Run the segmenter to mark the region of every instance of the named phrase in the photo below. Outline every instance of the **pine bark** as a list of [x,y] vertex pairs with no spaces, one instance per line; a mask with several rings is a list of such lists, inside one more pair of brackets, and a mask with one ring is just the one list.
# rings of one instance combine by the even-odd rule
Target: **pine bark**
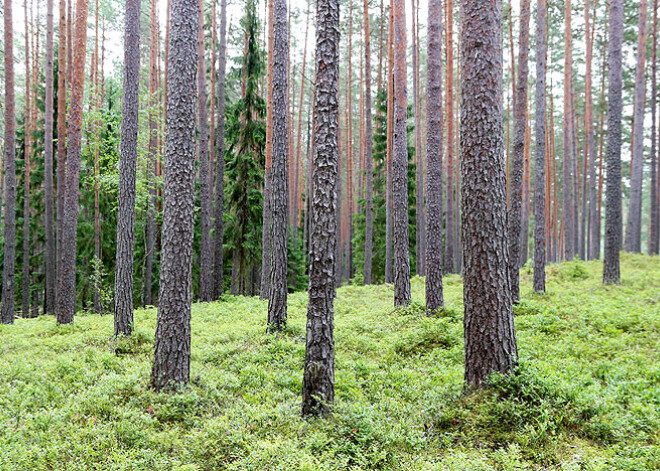
[[[67,29],[66,0],[60,0],[59,6],[58,59],[58,93],[57,138],[57,152],[56,221],[56,271],[59,276],[60,270],[58,256],[61,252],[62,248],[62,240],[64,212],[64,200],[66,173],[66,135],[67,127],[66,122],[67,88],[70,82],[67,79],[68,72],[67,67],[67,56],[71,54],[71,50],[67,50]],[[58,283],[55,282],[55,303],[58,295]]]
[[606,214],[605,227],[605,244],[603,278],[603,283],[612,284],[620,283],[620,272],[619,253],[621,248],[622,230],[621,158],[621,128],[622,106],[622,83],[623,79],[622,64],[623,20],[623,0],[611,0],[609,5],[608,78],[607,148]]
[[447,14],[446,27],[447,32],[446,39],[446,97],[445,95],[447,144],[446,143],[447,161],[446,190],[446,199],[445,246],[444,273],[454,273],[456,268],[454,261],[455,241],[454,243],[455,223],[454,170],[454,82],[453,74],[454,70],[453,45],[453,0],[447,0],[446,7]]
[[30,50],[31,39],[29,26],[27,0],[25,0],[24,5],[25,35],[25,86],[24,153],[24,171],[23,188],[24,192],[23,205],[23,242],[22,246],[23,250],[22,257],[22,317],[29,317],[30,313],[29,309],[30,305],[30,192],[30,161],[32,149],[32,126],[33,122],[32,69]]
[[407,305],[411,300],[410,275],[409,240],[408,187],[407,111],[406,34],[405,0],[394,0],[394,94],[392,98],[394,102],[394,122],[392,176],[393,224],[394,260],[394,303],[395,307]]
[[200,211],[201,232],[200,263],[200,288],[199,297],[202,302],[212,301],[213,297],[212,274],[212,266],[213,262],[211,242],[211,190],[209,165],[209,137],[207,103],[206,78],[204,24],[204,0],[199,0],[198,66],[197,77],[198,101],[198,122],[199,136],[198,145],[199,167]]
[[16,226],[15,212],[16,198],[15,133],[15,98],[14,75],[13,22],[13,10],[11,0],[4,0],[4,81],[5,105],[4,116],[5,122],[4,155],[5,177],[4,194],[5,210],[4,233],[3,289],[2,293],[0,321],[4,324],[14,324],[14,274],[15,270]]
[[658,24],[657,13],[658,7],[657,0],[653,0],[653,17],[652,42],[653,46],[652,57],[652,80],[651,97],[652,119],[652,131],[651,136],[652,142],[651,153],[650,186],[650,226],[648,252],[651,255],[658,255],[660,247],[660,207],[658,177],[658,149],[656,140],[657,110],[657,22]]
[[214,289],[215,299],[219,299],[223,292],[223,223],[224,201],[224,185],[225,121],[225,79],[227,42],[226,41],[226,21],[227,0],[220,0],[220,44],[219,48],[217,94],[218,101],[217,110],[217,123],[215,139],[216,143],[215,188],[215,232],[214,269]]
[[419,76],[419,44],[417,18],[417,6],[415,0],[411,0],[412,22],[412,38],[413,42],[412,46],[413,78],[413,102],[415,134],[416,189],[415,200],[416,214],[415,212],[416,236],[415,246],[416,248],[416,275],[425,276],[425,259],[426,239],[425,235],[426,227],[426,223],[424,199],[424,184],[421,125],[421,106]]
[[314,161],[312,197],[312,221],[310,241],[309,296],[307,316],[307,334],[302,394],[302,416],[327,415],[334,400],[334,350],[333,321],[335,250],[337,237],[336,212],[337,202],[335,183],[338,176],[338,85],[339,63],[339,0],[317,0],[316,40],[316,62],[314,136]]
[[122,109],[122,123],[120,165],[120,177],[119,200],[117,220],[117,241],[115,291],[115,335],[131,335],[133,328],[133,279],[136,176],[138,126],[139,78],[139,34],[140,0],[129,0],[126,4],[125,26],[124,79]]
[[372,284],[373,235],[373,134],[372,111],[371,82],[371,65],[370,26],[368,4],[368,0],[364,0],[363,8],[364,10],[364,43],[365,47],[364,52],[365,56],[364,69],[365,90],[364,94],[365,118],[365,149],[364,153],[365,157],[366,188],[365,197],[365,250],[363,276],[364,284]]
[[574,198],[578,197],[573,193],[573,184],[572,159],[575,151],[572,121],[573,117],[572,82],[573,78],[572,65],[571,4],[571,0],[565,0],[564,69],[564,109],[563,132],[563,146],[562,215],[564,242],[564,260],[572,260],[576,254],[577,248],[574,243],[574,233],[577,229],[573,223]]
[[[58,269],[59,284],[56,315],[59,324],[73,323],[76,307],[76,269],[77,223],[79,206],[78,202],[79,188],[79,176],[81,160],[81,146],[85,72],[84,67],[80,66],[71,71],[71,97],[70,112],[68,122],[68,135],[66,179],[62,237],[62,247]],[[87,32],[88,0],[77,0],[72,63],[85,64]]]
[[190,382],[190,329],[192,290],[192,248],[194,229],[195,133],[196,75],[197,69],[199,5],[198,0],[172,0],[170,7],[171,26],[168,65],[168,90],[166,148],[164,174],[164,198],[159,303],[151,384],[154,389],[159,390]]
[[394,0],[390,0],[388,47],[388,68],[387,79],[388,83],[387,96],[387,152],[385,169],[386,173],[386,199],[385,197],[386,210],[385,275],[385,283],[392,283],[394,279],[392,250],[393,246],[393,225],[392,221],[393,217],[392,190],[392,171],[393,153],[394,99],[394,17]]
[[426,198],[427,212],[426,257],[426,315],[434,315],[444,304],[442,278],[443,270],[442,219],[442,186],[443,182],[442,169],[443,162],[442,133],[443,129],[442,100],[442,9],[441,0],[430,0],[428,7],[427,81],[427,112],[426,119],[427,165]]
[[461,88],[461,110],[460,127],[462,194],[462,232],[464,244],[464,284],[465,380],[468,386],[484,386],[490,373],[507,373],[517,363],[517,350],[507,266],[506,202],[505,194],[506,181],[503,151],[502,70],[502,42],[501,7],[499,2],[485,3],[478,0],[466,0],[462,3],[461,50],[461,78],[471,86]]
[[274,34],[272,74],[273,92],[273,114],[279,118],[273,122],[273,159],[271,189],[271,242],[270,287],[268,310],[268,324],[271,329],[280,331],[286,326],[287,314],[287,268],[288,186],[287,176],[288,128],[287,96],[288,88],[288,40],[286,0],[274,0]]
[[637,59],[635,78],[633,121],[632,166],[630,186],[630,196],[625,237],[625,251],[641,253],[642,200],[643,184],[644,149],[644,122],[645,108],[646,80],[645,70],[647,35],[647,12],[648,0],[641,0],[639,8]]
[[55,310],[55,248],[54,215],[53,170],[53,124],[54,98],[53,83],[54,79],[53,60],[53,48],[54,26],[53,0],[47,0],[46,62],[45,73],[44,148],[44,218],[46,254],[45,259],[45,296],[44,305],[46,314],[54,314]]
[[534,261],[533,288],[535,292],[540,293],[545,291],[546,230],[546,177],[545,173],[546,165],[546,103],[545,98],[547,35],[546,25],[547,17],[547,9],[546,0],[539,0],[537,12],[536,43],[536,78],[535,101],[535,140],[534,195]]
[[520,31],[517,81],[515,89],[514,102],[514,134],[513,155],[509,185],[510,191],[508,219],[508,267],[511,290],[512,300],[515,304],[520,300],[519,285],[519,273],[521,246],[521,235],[523,192],[523,180],[527,116],[529,34],[530,0],[521,0]]
[[596,165],[597,148],[596,150],[593,115],[592,65],[594,40],[593,29],[595,26],[595,17],[593,27],[590,16],[590,7],[589,0],[585,0],[585,18],[586,56],[585,95],[585,118],[586,146],[585,155],[588,159],[589,182],[588,187],[589,191],[587,251],[587,256],[588,260],[595,260],[600,258],[600,220],[598,216]]

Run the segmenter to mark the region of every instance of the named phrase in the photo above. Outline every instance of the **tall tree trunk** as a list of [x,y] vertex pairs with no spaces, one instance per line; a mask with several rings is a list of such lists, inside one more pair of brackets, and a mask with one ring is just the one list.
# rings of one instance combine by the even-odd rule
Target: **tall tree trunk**
[[77,223],[79,207],[79,176],[81,161],[81,147],[84,92],[84,66],[86,54],[88,0],[77,0],[76,7],[75,39],[72,62],[79,65],[71,74],[71,101],[69,118],[67,166],[63,222],[62,247],[58,269],[59,284],[56,315],[59,324],[73,323],[76,307],[76,267]]
[[225,141],[224,135],[225,129],[225,80],[226,58],[226,21],[227,0],[220,0],[220,41],[218,71],[218,88],[217,95],[218,99],[216,135],[214,137],[216,141],[215,191],[215,239],[214,262],[214,287],[215,299],[219,299],[223,292],[223,221],[224,199],[224,163]]
[[605,232],[605,244],[603,278],[604,284],[620,283],[620,272],[619,253],[621,248],[622,230],[621,155],[622,82],[623,81],[622,62],[623,22],[623,0],[611,0],[609,6],[609,24],[608,59],[609,65],[608,82],[607,153],[606,211]]
[[651,107],[652,108],[651,159],[650,218],[650,227],[648,249],[649,255],[657,255],[660,247],[660,202],[658,192],[658,161],[656,136],[657,110],[657,26],[658,20],[657,16],[658,4],[657,0],[653,0],[652,52],[652,70]]
[[212,278],[212,262],[213,264],[211,241],[211,192],[209,168],[209,146],[208,142],[209,136],[207,106],[206,75],[206,69],[204,53],[205,49],[204,26],[204,0],[199,0],[199,4],[198,63],[197,79],[198,97],[198,115],[199,137],[198,145],[199,165],[200,211],[201,233],[200,264],[200,301],[204,302],[213,301]]
[[417,11],[418,5],[415,4],[415,0],[411,0],[412,22],[412,38],[413,88],[415,139],[416,187],[416,197],[415,201],[416,213],[416,239],[415,243],[416,251],[416,274],[423,276],[425,273],[425,255],[426,239],[425,235],[426,227],[425,209],[424,202],[424,185],[421,124],[421,106],[419,76],[420,72],[419,57],[419,41],[417,27]]
[[139,34],[140,0],[129,0],[126,5],[125,24],[124,79],[122,109],[122,129],[121,138],[119,205],[117,219],[117,242],[115,292],[115,335],[131,335],[133,328],[133,281],[135,205],[136,191],[136,166],[137,156],[139,81]]
[[[261,299],[267,299],[270,292],[269,282],[270,278],[271,243],[271,210],[270,206],[271,198],[272,167],[273,149],[273,133],[274,119],[272,106],[267,106],[266,115],[266,143],[265,150],[266,154],[264,178],[263,206],[262,253],[261,282],[260,295]],[[268,70],[267,75],[267,103],[273,103],[273,77],[272,68],[274,60],[274,0],[267,0],[268,6],[268,47],[267,66]]]
[[446,39],[446,89],[445,104],[446,108],[447,156],[446,196],[447,200],[446,208],[444,273],[454,273],[456,268],[454,261],[455,241],[454,243],[455,223],[454,175],[454,84],[453,76],[454,70],[453,45],[453,0],[447,0],[446,7],[447,14],[446,27],[447,32]]
[[22,314],[25,318],[30,316],[29,305],[30,307],[30,160],[32,149],[31,143],[32,139],[33,108],[32,105],[32,71],[30,51],[30,29],[28,23],[28,13],[27,0],[24,0],[24,7],[25,33],[25,79],[26,83],[25,94],[24,147],[24,176],[23,187],[24,191],[23,208],[23,238],[22,283]]
[[536,77],[535,100],[535,140],[534,195],[534,257],[533,290],[538,293],[545,291],[546,230],[546,138],[546,62],[547,40],[547,9],[546,0],[539,0],[537,10],[536,41]]
[[391,98],[394,102],[394,122],[392,180],[392,188],[394,236],[394,303],[395,307],[409,304],[411,300],[410,276],[409,239],[408,189],[407,109],[406,34],[405,0],[394,0],[394,94]]
[[641,0],[639,8],[638,40],[637,49],[637,62],[635,76],[635,89],[633,119],[633,145],[630,199],[628,211],[625,238],[625,250],[629,252],[641,252],[642,201],[644,154],[644,126],[646,79],[645,68],[647,36],[647,10],[648,0]]
[[507,266],[506,203],[505,193],[506,183],[503,158],[502,67],[502,45],[501,10],[499,2],[487,3],[476,0],[465,0],[462,5],[461,48],[461,76],[470,87],[461,87],[461,109],[460,128],[462,191],[462,233],[464,240],[464,283],[465,381],[470,386],[484,386],[490,373],[507,373],[517,363],[517,350]]
[[16,227],[15,213],[16,197],[15,136],[15,105],[13,31],[12,4],[11,0],[4,0],[4,66],[5,104],[4,117],[5,121],[4,156],[5,175],[4,196],[5,208],[4,239],[3,286],[1,305],[1,312],[0,321],[4,324],[14,324],[14,273],[15,269]]
[[588,260],[597,260],[600,256],[600,246],[599,242],[600,234],[600,220],[598,216],[596,167],[596,159],[597,151],[595,143],[595,136],[593,124],[593,102],[592,79],[592,64],[594,40],[593,28],[595,27],[596,20],[594,17],[592,26],[590,15],[590,7],[589,0],[585,0],[585,22],[586,48],[585,105],[585,121],[586,145],[585,156],[588,160],[589,182],[589,203],[588,222],[587,255]]
[[508,219],[508,267],[511,290],[512,300],[515,304],[520,300],[519,285],[520,249],[523,199],[523,180],[527,117],[528,69],[530,0],[521,0],[520,31],[517,81],[514,96],[514,135],[513,154],[510,178],[510,195]]
[[571,4],[571,0],[565,0],[565,26],[564,43],[565,47],[564,56],[564,112],[563,135],[563,178],[562,183],[563,195],[562,218],[564,230],[564,260],[571,260],[576,254],[577,249],[574,245],[574,231],[578,230],[573,225],[573,212],[574,208],[573,201],[578,196],[573,193],[572,157],[575,151],[574,146],[574,137],[572,133],[573,126],[571,122],[573,118],[572,82],[573,78],[572,65]]
[[149,193],[147,212],[146,238],[145,270],[143,300],[144,305],[153,305],[152,286],[152,274],[155,251],[156,223],[155,222],[157,198],[156,189],[156,162],[158,158],[158,132],[156,118],[156,114],[158,86],[158,73],[157,68],[159,43],[157,14],[158,14],[157,0],[151,0],[150,11],[150,42],[149,65],[149,139],[147,179],[148,179]]
[[54,79],[53,60],[53,47],[54,25],[53,0],[47,0],[47,25],[46,48],[45,87],[44,144],[44,191],[45,203],[44,218],[46,251],[45,264],[45,296],[44,305],[46,314],[54,314],[55,310],[55,248],[54,215],[53,172],[53,120],[54,98],[53,83]]
[[[94,312],[98,314],[101,310],[100,294],[101,290],[101,281],[100,277],[101,267],[101,242],[100,237],[101,233],[100,222],[100,142],[99,138],[100,128],[100,121],[97,117],[92,125],[94,130],[94,219],[95,261],[94,266],[97,271],[94,281]],[[93,98],[94,111],[97,116],[100,111],[100,106],[99,69],[99,0],[96,0],[95,11],[95,44],[94,55],[95,59],[94,63]]]
[[337,205],[335,182],[337,178],[338,148],[337,138],[338,130],[339,20],[339,0],[317,0],[316,45],[315,111],[314,154],[312,221],[310,241],[309,296],[307,316],[305,362],[302,393],[302,416],[326,415],[334,401],[334,349],[333,326],[334,320],[333,307],[335,290],[334,285],[334,261],[337,230],[335,213]]
[[271,329],[280,331],[285,327],[287,318],[287,264],[288,190],[287,186],[288,114],[287,108],[288,76],[287,66],[288,62],[288,46],[287,9],[286,0],[274,0],[274,22],[273,65],[269,68],[273,76],[270,80],[273,84],[273,114],[279,118],[274,121],[273,132],[273,160],[271,188],[271,244],[270,287],[267,323]]
[[[304,40],[300,87],[298,116],[297,129],[297,138],[295,160],[295,188],[296,196],[293,202],[294,207],[293,212],[294,217],[292,222],[294,237],[297,237],[298,229],[300,226],[302,206],[301,198],[302,196],[302,181],[300,174],[302,163],[301,157],[302,145],[302,123],[306,74],[307,42],[311,12],[311,8],[307,8],[306,23]],[[291,127],[294,125],[291,122]]]
[[426,315],[434,315],[443,305],[443,295],[442,276],[443,272],[442,231],[442,162],[443,158],[442,137],[443,126],[442,103],[442,9],[441,0],[430,0],[428,7],[427,81],[427,124],[426,128],[427,150],[427,168],[426,195],[427,199],[426,268]]
[[189,382],[190,373],[190,328],[192,289],[192,251],[194,228],[194,192],[196,76],[197,68],[199,4],[197,0],[171,0],[171,23],[168,68],[168,91],[166,146],[164,177],[164,201],[159,303],[151,384],[154,389],[160,390]]
[[[59,277],[60,268],[58,262],[58,256],[61,252],[63,244],[62,238],[64,214],[64,195],[66,175],[66,133],[67,129],[66,120],[67,88],[69,85],[67,78],[68,73],[67,68],[67,56],[71,54],[71,50],[67,50],[67,31],[66,8],[66,0],[60,0],[59,8],[58,59],[58,81],[57,142],[57,153],[56,222],[56,269]],[[58,283],[55,281],[55,303],[58,295]]]
[[364,70],[365,88],[364,94],[365,98],[365,134],[364,138],[365,144],[365,165],[366,181],[365,204],[365,250],[363,276],[364,284],[372,284],[373,231],[373,142],[372,119],[371,74],[370,21],[369,20],[368,0],[364,0],[363,6],[364,14],[364,42],[365,48],[364,52],[365,56]]
[[393,268],[392,243],[393,236],[392,211],[393,207],[392,202],[392,171],[393,153],[394,99],[394,80],[393,76],[394,66],[394,0],[390,0],[389,24],[388,45],[388,69],[387,78],[388,82],[387,97],[387,152],[385,169],[386,173],[386,214],[385,281],[387,283],[392,283],[394,279]]
[[352,102],[353,92],[353,80],[351,55],[353,50],[352,38],[353,32],[353,1],[349,0],[348,51],[350,51],[347,55],[348,62],[347,87],[346,91],[347,95],[347,143],[346,150],[347,160],[346,173],[347,171],[346,184],[347,192],[346,199],[347,205],[345,239],[346,261],[345,267],[346,277],[348,281],[352,276],[352,246],[353,224],[354,172],[353,110]]

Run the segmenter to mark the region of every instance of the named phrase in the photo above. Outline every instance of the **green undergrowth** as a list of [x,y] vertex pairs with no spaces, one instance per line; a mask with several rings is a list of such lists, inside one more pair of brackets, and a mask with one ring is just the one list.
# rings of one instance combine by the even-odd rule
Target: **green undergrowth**
[[56,327],[51,316],[18,320],[14,326],[0,326],[0,470],[79,470],[449,470],[498,471],[529,470],[660,470],[660,259],[623,254],[621,286],[601,285],[602,263],[575,261],[548,267],[547,294],[537,296],[531,292],[531,269],[521,270],[522,300],[514,309],[521,363],[511,375],[493,377],[487,387],[477,392],[463,391],[462,286],[459,276],[445,277],[445,308],[429,319],[424,314],[424,285],[421,277],[412,279],[413,305],[394,311],[392,285],[339,288],[335,320],[336,356],[336,406],[332,418],[306,421],[299,417],[305,341],[306,294],[290,295],[288,328],[281,334],[266,333],[266,303],[255,298],[225,296],[222,302],[193,305],[191,385],[172,394],[156,393],[148,389],[156,316],[155,309],[135,311],[136,333],[130,338],[112,339],[112,317],[79,313],[73,326]]

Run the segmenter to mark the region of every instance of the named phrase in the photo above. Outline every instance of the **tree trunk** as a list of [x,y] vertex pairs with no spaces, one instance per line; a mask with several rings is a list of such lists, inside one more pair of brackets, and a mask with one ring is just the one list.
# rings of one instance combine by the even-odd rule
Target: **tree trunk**
[[47,25],[46,48],[45,90],[44,143],[44,193],[45,201],[44,220],[46,249],[45,266],[45,296],[44,305],[46,314],[54,314],[55,310],[55,249],[54,216],[53,171],[53,117],[54,99],[53,82],[54,78],[53,61],[53,47],[54,25],[53,0],[47,0]]
[[199,5],[198,0],[171,0],[171,23],[169,53],[167,126],[164,177],[164,201],[159,303],[151,384],[154,389],[160,390],[189,382],[190,373],[190,328],[192,289],[192,251],[194,228],[194,193],[196,74],[197,69]]
[[546,165],[546,104],[545,97],[547,34],[546,26],[547,16],[547,9],[546,0],[539,0],[537,10],[536,45],[536,78],[535,101],[535,140],[534,195],[534,261],[533,288],[536,293],[545,292],[546,226],[546,177],[545,173]]
[[427,136],[427,180],[426,195],[427,199],[426,270],[426,315],[434,315],[444,305],[442,279],[443,270],[442,243],[442,151],[442,133],[443,129],[442,100],[442,10],[441,0],[430,0],[428,7],[427,83]]
[[214,137],[216,141],[215,192],[215,239],[214,262],[214,281],[215,299],[219,299],[223,292],[223,222],[224,200],[224,185],[225,121],[225,85],[226,51],[227,47],[226,38],[226,21],[227,0],[220,0],[221,9],[220,26],[220,42],[218,72],[218,88],[217,95],[218,99],[216,135]]
[[3,284],[0,321],[4,324],[14,324],[14,273],[15,269],[16,227],[15,211],[16,199],[15,134],[15,105],[13,31],[12,4],[11,0],[4,0],[4,65],[5,105],[4,116],[5,122],[4,155],[5,177],[4,196],[5,206],[4,239]]
[[586,145],[585,156],[588,160],[589,182],[588,232],[587,243],[587,256],[588,260],[597,260],[600,256],[600,246],[599,242],[600,234],[600,220],[598,216],[597,191],[596,168],[596,149],[593,122],[593,102],[592,79],[592,63],[594,39],[593,30],[596,22],[594,17],[594,25],[592,28],[591,24],[589,0],[585,0],[585,22],[586,48],[585,105],[585,119]]
[[470,87],[461,87],[461,112],[460,127],[462,194],[462,232],[464,243],[464,284],[465,380],[468,386],[484,386],[490,373],[507,373],[517,363],[517,350],[507,266],[506,203],[505,193],[506,181],[503,156],[502,67],[501,9],[499,2],[487,3],[476,0],[465,0],[462,5],[461,48],[461,76]]
[[131,0],[126,3],[124,78],[122,109],[122,133],[120,163],[120,178],[119,201],[117,220],[117,261],[115,285],[115,335],[131,335],[133,328],[133,273],[134,251],[134,221],[135,217],[137,142],[138,133],[139,71],[139,34],[140,0]]
[[445,102],[446,106],[447,158],[446,195],[447,201],[446,208],[444,273],[454,273],[456,267],[454,261],[455,241],[454,243],[455,213],[454,184],[454,102],[453,74],[454,72],[453,45],[453,0],[447,0],[446,7],[447,13],[446,28],[447,32],[446,39],[446,93]]
[[564,110],[563,133],[563,176],[562,185],[563,195],[562,218],[564,230],[564,260],[572,260],[576,254],[577,249],[574,245],[574,231],[578,229],[573,226],[573,201],[576,196],[573,192],[572,158],[574,151],[574,137],[572,133],[572,122],[573,117],[572,104],[572,82],[573,78],[572,67],[572,45],[571,22],[571,0],[565,0],[565,26],[564,43],[565,47],[564,74]]
[[56,316],[59,324],[72,323],[76,309],[76,267],[77,223],[79,208],[79,176],[81,161],[81,147],[85,73],[84,67],[86,52],[88,6],[88,0],[77,0],[76,8],[75,36],[72,62],[79,65],[71,74],[71,98],[68,135],[67,166],[63,222],[62,247],[58,269],[59,285]]
[[270,328],[279,331],[286,327],[287,313],[287,251],[288,207],[287,166],[288,134],[288,115],[287,106],[288,78],[287,73],[288,53],[287,6],[285,0],[274,0],[273,47],[273,63],[269,70],[274,76],[268,80],[273,83],[273,114],[279,118],[273,122],[273,159],[271,189],[271,242],[270,287],[267,324]]
[[366,188],[365,197],[365,250],[363,276],[364,285],[372,284],[373,231],[373,142],[371,82],[371,67],[370,58],[371,54],[370,41],[370,24],[369,19],[368,0],[364,0],[363,8],[364,10],[364,20],[365,70],[364,74],[365,84],[365,114],[365,149],[364,153],[365,157]]
[[[60,270],[58,256],[61,253],[63,245],[62,236],[63,231],[65,183],[66,177],[66,138],[67,126],[66,121],[67,87],[69,83],[67,79],[68,72],[67,67],[67,56],[73,52],[66,47],[67,41],[66,0],[60,0],[59,7],[59,12],[60,16],[59,20],[58,53],[58,85],[57,146],[57,180],[56,197],[57,201],[56,214],[56,265],[57,275],[59,276]],[[55,285],[55,303],[56,303],[58,295],[58,283],[56,280]],[[54,310],[56,306],[54,303]]]
[[424,199],[424,183],[422,145],[421,122],[421,107],[419,77],[419,41],[417,27],[417,6],[415,0],[411,0],[412,22],[412,38],[413,88],[415,139],[416,185],[415,205],[416,209],[415,215],[416,219],[416,239],[415,243],[416,253],[416,274],[423,276],[425,273],[425,254],[426,240],[425,233],[426,227]]
[[209,138],[207,104],[206,77],[206,69],[204,53],[205,48],[204,27],[204,0],[199,0],[199,4],[198,63],[197,79],[198,97],[198,119],[199,139],[198,144],[199,166],[200,210],[201,234],[200,261],[200,288],[199,297],[201,302],[208,302],[213,300],[212,280],[212,262],[213,264],[211,241],[211,192],[209,168]]
[[23,232],[22,277],[22,317],[30,317],[29,305],[30,307],[30,192],[30,161],[32,149],[31,141],[32,133],[33,113],[32,98],[32,72],[30,50],[30,30],[28,24],[28,13],[27,0],[25,0],[24,5],[25,35],[25,79],[26,83],[25,94],[24,145],[24,173],[23,188],[24,192],[23,207]]
[[649,255],[657,255],[660,247],[660,201],[658,197],[658,161],[656,137],[657,95],[657,25],[658,21],[657,16],[657,0],[653,0],[652,59],[652,71],[651,106],[652,110],[651,155],[650,222],[650,228],[648,248]]
[[623,21],[623,7],[622,0],[611,0],[609,6],[609,36],[608,47],[609,51],[608,94],[607,139],[607,171],[606,194],[605,247],[604,257],[603,282],[607,284],[620,283],[620,274],[619,253],[621,248],[622,230],[621,155],[622,83],[623,79],[622,64]]
[[390,0],[389,24],[388,45],[388,68],[387,79],[388,83],[387,96],[387,152],[385,169],[386,173],[386,199],[385,197],[386,210],[385,275],[385,283],[392,283],[394,278],[393,271],[392,240],[393,236],[392,211],[393,207],[392,202],[392,171],[393,153],[394,99],[394,80],[393,76],[394,64],[394,1]]
[[645,70],[647,27],[647,0],[641,0],[639,8],[638,40],[637,49],[637,62],[635,76],[635,85],[633,119],[633,144],[632,165],[630,188],[630,196],[625,237],[625,251],[641,253],[642,198],[644,155],[644,124],[646,81]]
[[339,0],[317,0],[316,54],[314,155],[312,221],[310,244],[309,297],[307,316],[307,335],[302,394],[302,416],[327,415],[334,400],[334,369],[333,306],[335,290],[334,285],[334,260],[337,235],[335,182],[337,178],[338,146],[337,142],[338,124],[339,25]]
[[509,184],[510,190],[508,221],[508,267],[511,290],[512,300],[515,304],[520,300],[519,287],[519,276],[523,195],[523,178],[527,119],[528,67],[530,4],[530,0],[521,0],[520,31],[517,81],[514,96],[514,135],[513,154]]
[[[266,153],[264,179],[263,207],[262,250],[262,257],[261,278],[260,295],[261,299],[267,299],[270,292],[269,282],[270,278],[271,240],[271,210],[270,206],[271,198],[272,167],[273,149],[273,133],[274,119],[272,106],[267,106],[266,115]],[[268,47],[267,66],[268,70],[267,75],[267,104],[273,104],[273,75],[272,68],[274,60],[274,0],[267,0],[268,6]]]

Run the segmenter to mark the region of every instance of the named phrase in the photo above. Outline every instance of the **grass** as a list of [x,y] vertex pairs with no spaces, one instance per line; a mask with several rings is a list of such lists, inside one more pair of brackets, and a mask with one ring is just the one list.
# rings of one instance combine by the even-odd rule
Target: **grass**
[[446,311],[431,319],[423,317],[423,278],[413,278],[413,303],[407,310],[392,310],[393,286],[341,287],[336,302],[336,406],[332,419],[307,421],[299,418],[305,329],[306,293],[289,296],[289,326],[283,334],[266,334],[266,304],[256,298],[228,297],[221,302],[193,305],[191,385],[175,394],[159,394],[148,389],[156,314],[154,309],[135,311],[136,333],[131,339],[112,339],[112,316],[78,315],[73,326],[57,327],[51,317],[18,320],[14,326],[0,326],[0,470],[27,470],[463,470],[480,471],[545,470],[660,470],[660,259],[623,254],[621,286],[601,286],[602,263],[577,261],[548,267],[548,293],[542,296],[531,293],[531,270],[522,269],[522,302],[514,309],[521,364],[513,375],[493,378],[489,387],[475,394],[463,395],[462,286],[458,275],[445,278]]

